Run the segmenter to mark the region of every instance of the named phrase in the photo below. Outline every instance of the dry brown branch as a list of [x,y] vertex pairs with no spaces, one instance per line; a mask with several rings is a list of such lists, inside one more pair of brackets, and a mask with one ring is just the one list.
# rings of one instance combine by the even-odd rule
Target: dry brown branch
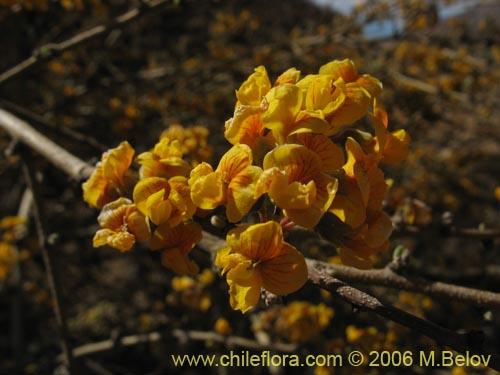
[[31,127],[29,124],[8,112],[0,108],[0,126],[6,131],[15,139],[28,146],[47,159],[57,167],[78,181],[86,179],[92,174],[94,168],[73,155]]
[[[479,352],[485,354],[481,349],[481,343],[477,335],[473,333],[465,334],[459,334],[428,321],[419,318],[389,305],[384,304],[374,297],[348,285],[330,275],[331,269],[328,265],[308,258],[309,278],[313,283],[334,293],[358,308],[373,312],[383,317],[396,322],[431,338],[440,343],[460,352],[470,351],[475,353]],[[71,159],[75,166],[68,162],[62,163],[57,159],[57,155],[61,155],[60,147],[51,142],[46,142],[46,147],[35,149],[71,176],[77,178],[82,176],[82,169],[90,173],[92,168],[71,154]],[[16,130],[15,134],[22,133],[17,138],[33,148],[31,140],[41,136],[38,132],[25,123],[8,113],[0,109],[0,126],[11,130],[20,121],[22,131]],[[450,286],[442,285],[434,286],[435,290],[427,284],[419,284],[406,279],[401,275],[396,275],[404,279],[398,279],[401,285],[411,286],[412,290],[430,293],[429,290],[441,296],[446,292],[446,296],[450,298],[461,298],[467,288],[455,287],[455,292],[447,292]],[[212,253],[224,245],[224,241],[204,231],[204,236],[199,245]],[[481,304],[492,304],[497,307],[499,302],[492,302],[498,300],[498,295],[490,292],[484,292],[479,299]],[[492,354],[490,366],[500,371],[500,358]],[[362,272],[373,272],[371,271],[355,271],[349,270],[349,274],[360,276]],[[367,281],[375,274],[367,274],[371,277],[364,276]],[[386,276],[397,277],[394,275],[384,274]],[[137,343],[137,337],[131,341]],[[383,282],[390,287],[390,282]],[[100,344],[106,346],[110,343]],[[150,336],[146,340],[151,341]],[[54,147],[55,151],[49,147]]]
[[476,306],[498,310],[500,310],[500,294],[492,292],[445,283],[437,281],[430,281],[420,277],[399,274],[388,267],[380,269],[362,270],[347,266],[330,264],[316,260],[308,259],[308,264],[314,268],[320,268],[330,275],[350,283],[357,283],[387,287],[421,293],[438,299],[443,298],[458,301]]
[[485,355],[490,355],[489,367],[500,371],[500,357],[496,354],[487,352],[483,350],[482,345],[483,338],[480,332],[457,333],[433,323],[410,314],[404,311],[383,303],[376,298],[362,291],[352,287],[337,279],[331,276],[327,273],[327,269],[322,269],[315,263],[308,260],[309,278],[313,283],[332,292],[359,309],[373,312],[380,316],[398,323],[410,329],[433,339],[438,343],[461,353],[467,352]]
[[[500,237],[500,228],[460,228],[453,226],[448,227],[443,227],[443,230],[439,233],[443,236],[450,237],[466,238],[473,239],[482,240]],[[394,231],[393,236],[396,237],[417,237],[422,235],[427,229],[416,226],[408,225]]]
[[35,123],[40,125],[43,127],[42,131],[50,130],[58,133],[67,138],[90,146],[96,150],[103,152],[109,148],[94,138],[85,134],[80,133],[68,127],[62,126],[58,126],[48,121],[42,116],[29,110],[29,109],[19,106],[6,100],[0,99],[0,106],[7,110],[31,123]]
[[75,358],[88,356],[94,354],[112,350],[118,347],[123,347],[132,346],[144,343],[152,343],[167,340],[172,337],[181,342],[192,341],[198,341],[213,342],[221,344],[228,348],[239,347],[257,351],[268,350],[285,353],[292,353],[297,351],[297,344],[281,343],[272,343],[268,345],[243,337],[235,336],[226,336],[210,331],[187,331],[179,329],[174,329],[166,333],[157,332],[153,332],[146,334],[140,334],[121,337],[117,340],[111,339],[83,345],[73,349],[73,355]]
[[[362,270],[342,265],[331,264],[312,259],[307,259],[309,267],[314,269],[318,268],[322,270],[333,277],[339,278],[345,282],[387,287],[421,293],[436,298],[444,298],[470,304],[477,306],[499,310],[500,308],[500,294],[488,291],[460,286],[441,282],[430,281],[420,277],[414,277],[397,273],[389,267],[381,269]],[[199,244],[201,248],[211,252],[214,252],[227,245],[225,241],[209,233],[203,232],[203,238]]]
[[[404,75],[396,71],[390,71],[390,75],[393,80],[400,84],[409,88],[427,93],[432,95],[436,95],[440,93],[440,90],[435,86],[417,79]],[[466,94],[454,91],[448,93],[451,98],[458,101],[463,102],[467,102],[467,96]]]
[[0,75],[0,84],[4,83],[9,80],[40,63],[54,57],[54,55],[59,54],[69,49],[89,41],[97,37],[105,34],[115,29],[124,27],[127,24],[145,14],[155,11],[157,12],[159,8],[170,3],[168,0],[154,0],[150,1],[142,1],[141,6],[131,9],[115,18],[109,24],[102,24],[81,32],[59,43],[49,43],[33,51],[31,56],[7,70]]
[[59,284],[56,279],[53,269],[53,250],[47,238],[47,224],[44,215],[45,210],[39,189],[40,185],[36,180],[35,171],[30,150],[25,149],[20,151],[24,164],[24,174],[33,198],[33,213],[38,240],[39,248],[41,252],[47,276],[48,285],[52,299],[52,303],[57,325],[59,330],[61,345],[63,353],[64,363],[71,375],[74,369],[72,352],[70,348],[65,318],[62,306],[60,300],[60,295]]

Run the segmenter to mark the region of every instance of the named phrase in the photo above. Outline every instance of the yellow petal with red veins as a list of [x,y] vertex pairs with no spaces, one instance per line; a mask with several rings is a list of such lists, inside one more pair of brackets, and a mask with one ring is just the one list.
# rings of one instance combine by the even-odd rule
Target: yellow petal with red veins
[[320,67],[319,74],[324,75],[333,75],[337,80],[340,76],[346,82],[351,82],[355,81],[358,77],[355,66],[352,60],[348,59],[340,60],[335,60],[330,62]]
[[293,144],[285,144],[287,145],[278,146],[266,155],[264,159],[263,166],[265,170],[275,167],[285,171],[288,177],[290,182],[295,181],[300,181],[306,183],[314,178],[314,176],[321,172],[321,161],[318,155],[304,146]]
[[225,183],[229,183],[234,177],[244,170],[248,166],[252,165],[252,152],[251,148],[247,145],[243,144],[237,144],[227,151],[222,157],[216,170],[217,173],[221,175],[222,179]]
[[342,104],[332,115],[330,121],[334,129],[342,126],[351,124],[366,115],[373,101],[372,97],[368,91],[357,83],[348,83],[344,85],[339,85],[335,82],[336,87],[343,92],[346,97],[345,101]]
[[337,216],[340,220],[353,228],[356,228],[364,222],[366,218],[366,209],[359,189],[355,181],[349,180],[342,181],[342,194],[337,194],[328,210],[330,212]]
[[[382,83],[377,79],[376,78],[366,74],[360,77],[355,82],[368,91],[372,99],[378,98],[380,95],[382,91],[383,87],[382,88]],[[381,115],[380,111],[376,111],[376,115],[380,114]]]
[[194,204],[198,207],[209,210],[213,209],[224,202],[226,197],[226,190],[224,183],[220,174],[213,172],[212,167],[208,164],[204,162],[195,167],[190,174],[189,184],[191,188],[190,196]]
[[[228,244],[233,247],[234,250],[242,254],[249,259],[259,261],[265,261],[278,255],[281,249],[283,241],[283,234],[281,226],[273,220],[265,223],[253,225],[246,227],[244,231],[230,231],[227,236]],[[230,238],[232,236],[235,238]]]
[[226,215],[228,220],[233,223],[241,220],[249,211],[255,203],[258,198],[255,195],[256,188],[255,187],[257,181],[262,171],[262,169],[256,166],[249,166],[234,177],[229,184],[227,192]]
[[93,246],[96,247],[100,247],[106,245],[107,245],[108,238],[116,234],[116,231],[109,229],[99,229],[95,234],[93,240]]
[[262,286],[268,291],[277,295],[286,295],[295,292],[303,286],[307,280],[308,272],[304,257],[297,249],[287,243],[283,243],[281,250],[281,254],[263,263],[259,267],[262,279]]
[[147,216],[150,214],[151,207],[155,204],[166,199],[170,192],[170,186],[167,179],[156,177],[149,177],[141,180],[135,186],[133,193],[133,198],[136,205],[140,212]]
[[98,164],[91,176],[87,181],[82,184],[83,194],[83,199],[91,206],[97,208],[102,208],[110,199],[107,193],[107,182],[104,177],[102,167]]
[[295,68],[290,68],[279,76],[274,84],[274,86],[278,86],[287,83],[295,84],[299,79],[300,75],[300,71]]
[[260,292],[262,281],[259,273],[251,266],[250,261],[246,261],[237,265],[237,266],[231,269],[227,274],[227,282],[229,286],[230,302],[232,309],[239,310],[245,313],[257,304],[260,298]]
[[[149,208],[148,216],[155,225],[160,225],[170,220],[172,211],[172,207],[171,203],[167,200],[163,200],[163,195],[160,200],[155,200],[149,199],[147,203],[151,203],[151,206],[147,207]],[[164,191],[160,191],[157,193],[152,195],[150,198],[153,198]]]
[[331,205],[338,189],[338,181],[334,178],[324,176],[325,181],[320,181],[321,185],[326,184],[326,187],[320,187],[317,191],[316,197],[310,206],[306,209],[299,209],[289,208],[284,209],[284,214],[295,223],[305,228],[313,228],[318,224],[322,217]]
[[261,107],[243,105],[236,108],[233,118],[230,119],[225,122],[225,129],[224,136],[232,145],[239,143],[248,145],[253,148],[258,138],[262,136],[265,129],[261,121],[261,117],[263,110]]
[[240,87],[236,92],[236,96],[238,100],[237,106],[242,104],[247,105],[253,105],[257,106],[261,104],[262,99],[265,95],[271,88],[271,86],[268,75],[266,69],[262,66],[258,66],[255,70]]
[[276,205],[283,209],[304,209],[309,208],[316,199],[317,191],[315,182],[311,180],[306,184],[299,182],[288,183],[288,177],[283,175],[278,175],[276,179],[272,182],[271,187],[268,193]]
[[301,144],[317,154],[321,160],[321,171],[330,172],[340,169],[345,163],[345,156],[342,148],[334,143],[329,137],[319,134],[298,134],[291,138],[293,142]]
[[98,231],[97,231],[94,237],[93,242],[94,247],[100,247],[98,246],[108,245],[121,251],[122,252],[129,251],[133,246],[135,242],[135,236],[129,232],[123,231],[117,231],[117,232],[107,229],[103,229]]
[[266,128],[271,130],[276,140],[280,143],[284,143],[288,135],[294,128],[296,117],[301,109],[303,96],[300,88],[292,84],[283,84],[272,89],[272,98],[269,102],[267,110],[262,116],[262,122]]
[[233,268],[238,264],[246,260],[248,260],[241,254],[232,252],[231,246],[227,246],[218,250],[214,264],[221,269],[221,274],[223,275]]

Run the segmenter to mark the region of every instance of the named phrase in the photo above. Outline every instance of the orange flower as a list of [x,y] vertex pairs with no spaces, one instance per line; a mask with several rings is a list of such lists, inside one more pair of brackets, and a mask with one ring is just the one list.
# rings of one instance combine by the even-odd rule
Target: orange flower
[[334,199],[338,184],[336,179],[322,172],[322,162],[320,157],[314,152],[302,145],[287,144],[277,147],[264,157],[264,171],[257,182],[256,189],[256,196],[266,192],[273,202],[282,209],[284,214],[298,225],[308,228],[315,227]]
[[107,204],[103,207],[97,221],[103,229],[97,231],[94,237],[93,242],[94,247],[99,247],[104,245],[108,245],[123,252],[130,250],[137,240],[139,242],[144,242],[148,241],[151,235],[149,225],[145,216],[137,210],[137,207],[129,200],[125,198],[120,198]]
[[199,269],[196,263],[189,259],[188,255],[194,247],[202,238],[202,232],[201,227],[197,223],[191,222],[187,223],[182,223],[172,228],[167,224],[163,224],[156,229],[151,240],[151,250],[162,250],[162,264],[166,267],[179,274],[186,275],[194,275],[198,273]]
[[281,226],[272,220],[267,223],[241,226],[230,231],[227,236],[228,246],[220,250],[217,255],[216,264],[226,276],[229,287],[230,301],[231,307],[245,313],[259,302],[261,287],[277,295],[285,295],[296,291],[302,287],[307,280],[307,267],[303,255],[291,245],[283,241],[283,235]]
[[361,147],[354,139],[349,137],[346,142],[347,161],[343,168],[345,175],[339,179],[340,185],[339,192],[330,206],[329,211],[337,216],[345,223],[355,228],[362,224],[366,217],[366,209],[376,211],[381,209],[383,199],[387,191],[387,187],[382,170],[378,167],[376,155],[368,155],[364,153]]
[[370,269],[373,265],[370,256],[387,251],[389,247],[389,238],[392,232],[393,228],[392,222],[388,216],[381,211],[368,214],[366,222],[354,231],[349,238],[340,240],[341,244],[339,250],[339,254],[344,264],[363,269]]
[[191,169],[190,165],[183,159],[182,147],[179,141],[164,137],[157,143],[152,151],[145,152],[138,155],[136,159],[137,163],[141,164],[140,175],[141,178],[150,177],[160,177],[169,178],[175,176],[187,176]]
[[186,177],[178,176],[168,180],[158,177],[150,177],[142,179],[137,183],[133,193],[134,200],[139,211],[148,217],[154,224],[159,225],[168,222],[171,227],[178,225],[182,221],[187,221],[194,215],[196,208],[191,200],[189,188]]
[[220,205],[225,204],[227,217],[230,222],[236,222],[241,220],[249,211],[258,198],[254,196],[255,188],[255,183],[262,171],[260,167],[252,166],[252,150],[247,145],[241,144],[237,144],[230,149],[221,159],[219,164],[215,172],[210,164],[204,163],[200,164],[192,170],[189,181],[192,201],[201,209],[210,210]]
[[88,180],[82,184],[83,194],[83,199],[91,206],[97,208],[101,208],[106,204],[120,196],[120,190],[124,188],[126,184],[126,174],[132,162],[133,156],[135,152],[128,142],[124,141],[119,146],[104,153],[100,162],[96,166],[94,172]]

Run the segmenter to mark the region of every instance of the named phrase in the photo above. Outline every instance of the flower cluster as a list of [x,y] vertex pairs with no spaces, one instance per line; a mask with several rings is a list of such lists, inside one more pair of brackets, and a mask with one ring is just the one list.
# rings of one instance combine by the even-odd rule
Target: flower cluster
[[[201,227],[191,220],[197,209],[191,198],[188,176],[193,166],[185,159],[193,152],[192,164],[203,154],[194,153],[193,147],[200,151],[199,145],[203,145],[204,155],[210,156],[211,150],[206,141],[207,132],[202,131],[200,127],[182,129],[177,125],[166,130],[152,150],[139,154],[134,159],[135,151],[128,142],[122,142],[119,146],[104,153],[93,174],[82,186],[84,200],[90,205],[101,210],[98,220],[101,227],[94,236],[93,243],[96,248],[106,244],[123,252],[131,250],[136,242],[149,243],[150,250],[162,250],[162,264],[178,273],[193,275],[198,272],[198,266],[187,257],[195,244],[201,240]],[[140,166],[137,171],[132,168],[134,160]]]
[[[237,90],[234,114],[225,124],[224,136],[232,145],[214,168],[204,157],[212,154],[206,142],[207,133],[199,129],[186,131],[178,125],[167,130],[153,149],[136,156],[135,161],[141,166],[136,174],[130,170],[135,150],[126,142],[105,154],[92,177],[84,185],[84,198],[89,204],[102,210],[99,220],[102,228],[94,238],[94,246],[109,245],[127,252],[135,242],[149,242],[152,250],[162,249],[162,263],[180,274],[195,275],[199,267],[187,256],[203,234],[195,216],[222,206],[225,210],[227,221],[236,227],[227,233],[227,246],[219,251],[215,262],[228,281],[231,307],[245,312],[258,303],[262,289],[277,295],[285,295],[300,289],[307,280],[307,268],[303,255],[283,239],[283,229],[295,225],[315,230],[335,244],[344,263],[361,268],[371,267],[371,256],[388,249],[393,224],[381,208],[388,188],[380,163],[395,164],[404,159],[408,150],[409,136],[404,130],[388,131],[388,115],[380,103],[382,84],[371,75],[359,75],[352,61],[348,59],[324,64],[317,73],[302,77],[296,68],[288,69],[272,83],[264,67],[258,67]],[[268,209],[272,205],[274,216],[269,218]],[[260,217],[260,223],[255,224],[255,217]]]

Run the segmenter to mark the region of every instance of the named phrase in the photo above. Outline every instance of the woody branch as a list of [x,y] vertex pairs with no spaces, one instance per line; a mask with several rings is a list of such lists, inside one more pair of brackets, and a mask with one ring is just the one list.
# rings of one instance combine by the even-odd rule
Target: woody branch
[[[307,259],[309,278],[312,283],[332,292],[344,300],[363,310],[370,311],[429,337],[440,343],[460,352],[468,350],[478,353],[482,353],[480,340],[472,333],[459,334],[384,303],[372,296],[343,282],[330,274],[334,268],[314,260]],[[496,308],[500,307],[500,294],[441,283],[436,285],[430,282],[413,282],[402,275],[392,275],[387,271],[380,272],[355,270],[346,267],[333,272],[335,276],[357,282],[374,284],[374,279],[382,286],[393,286],[390,279],[397,280],[397,287],[440,297],[444,296],[448,298],[458,300],[480,306],[487,306]],[[71,154],[15,116],[4,110],[0,109],[0,127],[10,133],[13,138],[32,148],[74,179],[81,180],[90,176],[94,168]],[[224,241],[204,231],[204,238],[199,246],[212,253],[220,248]],[[492,353],[490,367],[500,370],[500,357]]]

